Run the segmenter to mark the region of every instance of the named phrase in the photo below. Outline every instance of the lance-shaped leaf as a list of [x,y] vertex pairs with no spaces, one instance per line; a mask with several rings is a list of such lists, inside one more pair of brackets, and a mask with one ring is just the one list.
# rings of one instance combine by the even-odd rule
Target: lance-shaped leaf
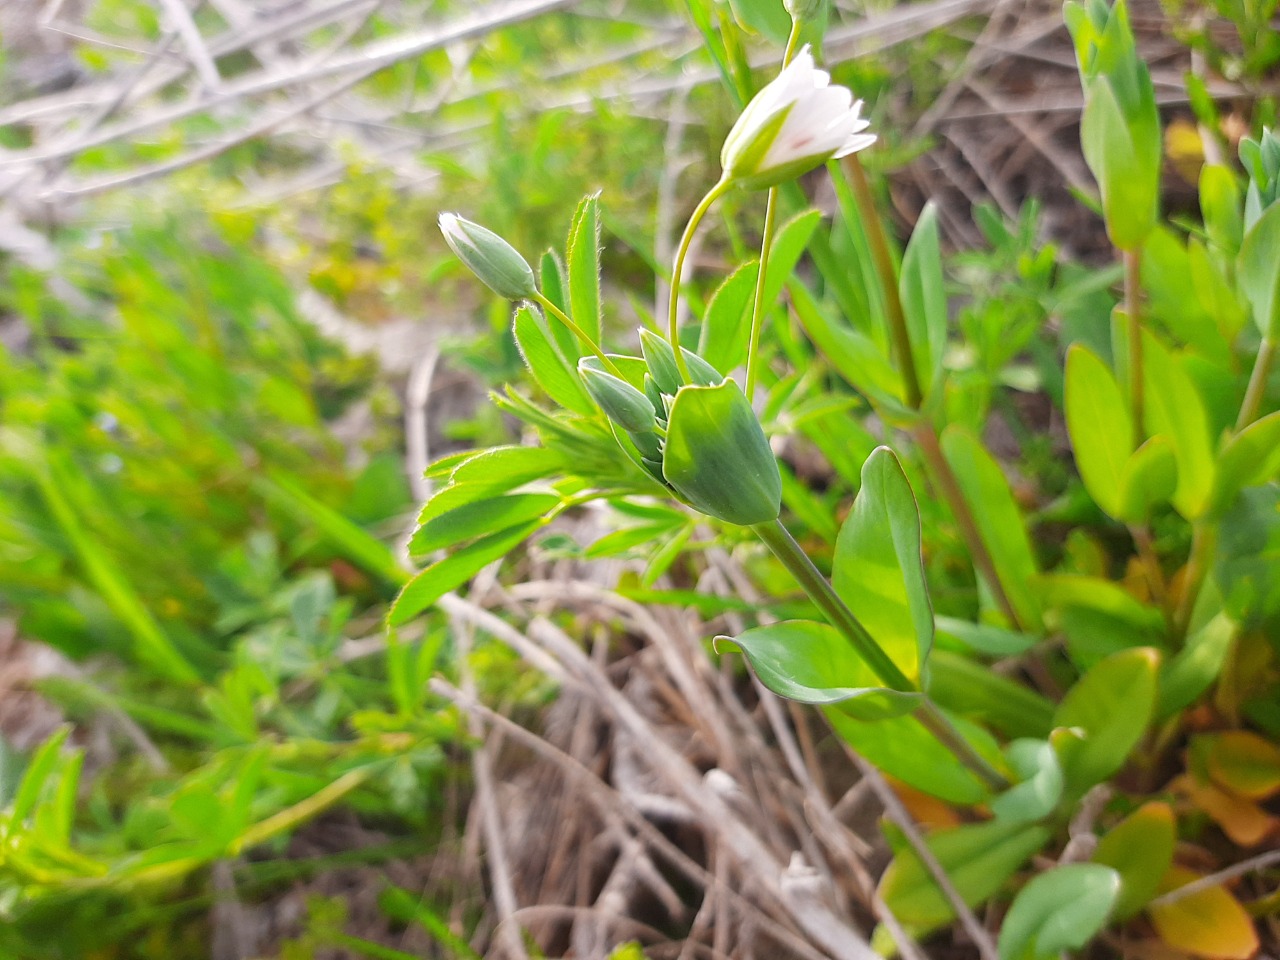
[[1003,922],[998,943],[999,960],[1054,960],[1066,951],[1082,948],[1105,924],[1116,902],[1121,886],[1120,876],[1114,869],[1098,864],[1073,863],[1057,867],[1035,877],[1019,892]]
[[583,199],[576,210],[571,224],[567,247],[570,314],[574,321],[593,341],[600,342],[601,310],[599,253],[600,235],[598,195],[594,194]]
[[1172,445],[1177,463],[1177,485],[1173,497],[1173,505],[1187,519],[1197,518],[1207,507],[1214,479],[1214,462],[1207,411],[1197,385],[1180,364],[1178,358],[1148,333],[1143,335],[1143,359],[1145,390],[1145,425],[1149,434],[1166,436]]
[[920,519],[914,494],[897,458],[887,446],[875,449],[862,468],[860,491],[837,539],[832,575],[835,590],[898,667],[912,682],[920,679],[933,642],[933,614],[922,560]]
[[1111,372],[1100,358],[1083,346],[1076,344],[1068,350],[1065,383],[1065,415],[1077,466],[1086,489],[1097,504],[1112,517],[1118,517],[1120,490],[1124,468],[1133,450],[1132,442],[1133,426],[1124,398]]
[[691,505],[707,515],[736,524],[751,525],[777,519],[781,508],[781,480],[777,463],[761,426],[744,394],[733,379],[726,379],[714,386],[683,386],[677,392],[670,411],[667,437],[663,452],[663,477]]
[[926,395],[941,367],[945,345],[948,308],[943,276],[939,229],[936,204],[930,202],[924,209],[915,227],[903,257],[900,281],[900,296],[911,339],[911,350],[921,389]]
[[1280,335],[1280,255],[1280,202],[1266,209],[1245,235],[1238,259],[1237,271],[1240,287],[1251,307],[1255,323],[1264,336],[1274,338]]
[[1100,841],[1092,859],[1119,872],[1122,887],[1113,912],[1120,919],[1127,919],[1141,910],[1155,894],[1162,879],[1172,862],[1176,837],[1176,828],[1172,809],[1163,802],[1150,802],[1140,808],[1109,831]]
[[521,306],[516,312],[514,323],[514,334],[520,352],[534,379],[553,401],[569,410],[587,416],[595,412],[570,363],[562,353],[559,345],[547,326],[546,321],[527,306]]
[[808,704],[840,704],[849,715],[868,720],[897,716],[913,709],[919,702],[921,694],[908,694],[885,689],[846,639],[831,625],[813,621],[794,620],[753,628],[735,637],[716,637],[717,649],[738,648],[743,652],[759,679],[768,689],[782,697]]

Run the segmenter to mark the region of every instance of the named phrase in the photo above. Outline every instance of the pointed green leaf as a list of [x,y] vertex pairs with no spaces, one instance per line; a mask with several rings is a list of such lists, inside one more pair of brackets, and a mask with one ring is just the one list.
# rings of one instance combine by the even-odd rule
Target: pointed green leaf
[[1177,464],[1173,444],[1163,436],[1155,436],[1146,441],[1126,461],[1121,474],[1118,503],[1115,517],[1128,523],[1144,523],[1154,507],[1171,499],[1177,487]]
[[516,311],[514,323],[514,335],[521,354],[534,379],[552,400],[565,409],[587,416],[595,414],[595,407],[586,393],[573,368],[563,354],[549,331],[545,320],[526,305]]
[[1113,912],[1117,918],[1123,920],[1135,915],[1155,896],[1161,881],[1172,862],[1176,838],[1176,827],[1173,812],[1166,803],[1149,802],[1114,827],[1101,839],[1092,858],[1094,862],[1113,868],[1120,874],[1121,890]]
[[583,198],[579,204],[572,220],[567,246],[570,315],[576,324],[596,343],[600,343],[601,323],[600,270],[599,261],[600,229],[598,193]]
[[937,648],[930,657],[927,690],[936,703],[950,711],[968,717],[1010,737],[1045,737],[1052,728],[1054,704],[1026,685],[999,674],[982,662]]
[[740,266],[717,288],[708,305],[700,333],[698,353],[717,369],[731,371],[745,362],[752,300],[758,273],[758,264],[753,261]]
[[944,455],[955,475],[965,498],[973,511],[980,535],[990,554],[1005,592],[1026,630],[1039,630],[1042,610],[1034,588],[1038,571],[1024,521],[1005,476],[999,465],[974,436],[962,427],[952,425],[945,430],[941,440]]
[[913,356],[922,391],[927,395],[934,380],[940,371],[945,347],[948,309],[943,274],[936,204],[930,202],[925,207],[915,227],[903,257],[900,281],[900,294],[910,336]]
[[822,211],[810,208],[792,217],[777,230],[770,251],[764,290],[764,298],[766,309],[776,303],[784,287],[791,279],[794,271],[822,219]]
[[[1044,827],[998,821],[970,824],[936,832],[926,838],[927,845],[966,904],[975,908],[998,892],[1012,874],[1048,841],[1052,832]],[[954,919],[954,910],[928,869],[912,849],[904,848],[894,859],[881,878],[878,893],[897,919],[917,933],[930,931]]]
[[1135,648],[1115,654],[1099,662],[1069,690],[1056,712],[1054,722],[1057,728],[1073,728],[1081,737],[1055,739],[1070,795],[1079,797],[1092,786],[1105,780],[1121,769],[1145,732],[1155,705],[1158,652],[1152,648]]
[[435,563],[416,574],[403,588],[389,611],[388,624],[393,627],[403,625],[416,617],[447,593],[460,587],[486,566],[502,558],[544,525],[544,520],[538,519],[487,536]]
[[1074,863],[1057,867],[1035,877],[1019,892],[1003,922],[998,943],[999,960],[1056,960],[1065,951],[1083,948],[1104,926],[1116,902],[1120,889],[1120,876],[1114,869],[1097,864]]
[[1275,203],[1266,209],[1245,235],[1238,258],[1237,273],[1240,288],[1251,307],[1255,323],[1264,336],[1274,339],[1280,338],[1280,255],[1280,203]]
[[793,620],[750,629],[735,637],[717,637],[717,650],[737,648],[743,652],[760,681],[775,694],[798,702],[818,705],[842,703],[844,712],[869,720],[895,716],[910,711],[919,703],[920,695],[899,693],[883,688],[872,672],[835,628],[815,621]]
[[1219,515],[1228,509],[1241,489],[1273,480],[1280,475],[1280,412],[1274,412],[1255,421],[1228,440],[1219,457],[1209,508],[1210,514]]
[[1143,349],[1145,425],[1149,434],[1166,436],[1173,446],[1178,469],[1177,485],[1173,498],[1174,505],[1185,518],[1194,519],[1202,513],[1207,505],[1214,478],[1214,458],[1210,440],[1207,414],[1196,383],[1183,369],[1177,358],[1149,333],[1143,333]]
[[1066,420],[1077,467],[1087,491],[1097,504],[1112,517],[1119,516],[1120,492],[1124,470],[1133,450],[1133,428],[1125,400],[1113,375],[1104,362],[1081,344],[1073,344],[1068,352],[1066,364],[1065,407]]
[[410,555],[423,556],[545,516],[562,502],[560,495],[546,493],[528,493],[492,497],[467,503],[433,517],[421,525],[414,534],[409,545]]
[[820,353],[842,378],[862,394],[882,404],[897,407],[903,403],[904,394],[900,376],[893,364],[877,344],[868,336],[831,318],[818,303],[811,292],[802,283],[792,283],[789,289],[797,318]]
[[896,456],[885,446],[876,449],[863,466],[860,491],[837,539],[831,580],[836,591],[898,667],[912,682],[920,679],[933,642],[933,615],[923,565],[919,514],[914,494]]

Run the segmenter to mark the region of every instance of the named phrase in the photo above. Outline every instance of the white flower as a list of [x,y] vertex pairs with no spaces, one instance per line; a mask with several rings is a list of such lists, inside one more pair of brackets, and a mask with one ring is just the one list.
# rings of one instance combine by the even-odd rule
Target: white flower
[[726,178],[749,189],[761,189],[795,178],[829,159],[842,157],[867,147],[875,141],[876,135],[863,133],[870,123],[861,117],[862,100],[855,101],[848,88],[830,83],[830,74],[816,67],[807,44],[781,73],[751,100],[727,137],[720,155]]

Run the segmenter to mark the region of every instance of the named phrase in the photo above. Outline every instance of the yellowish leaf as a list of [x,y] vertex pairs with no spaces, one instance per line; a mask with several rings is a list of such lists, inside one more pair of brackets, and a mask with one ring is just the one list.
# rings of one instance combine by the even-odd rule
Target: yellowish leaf
[[1198,807],[1219,824],[1230,839],[1241,846],[1249,847],[1258,844],[1273,832],[1280,823],[1278,819],[1252,801],[1224,790],[1212,783],[1198,781],[1192,776],[1183,775],[1174,781],[1173,788],[1183,793]]
[[1215,737],[1208,755],[1208,769],[1211,776],[1217,783],[1235,794],[1258,800],[1264,799],[1280,790],[1280,747],[1249,731],[1229,731]]
[[[1157,932],[1164,942],[1175,949],[1211,960],[1247,960],[1259,950],[1259,942],[1256,930],[1248,914],[1238,900],[1222,886],[1215,886],[1164,905],[1151,905],[1149,914]],[[1161,884],[1162,891],[1167,892],[1199,879],[1199,875],[1189,869],[1175,866],[1167,872]]]

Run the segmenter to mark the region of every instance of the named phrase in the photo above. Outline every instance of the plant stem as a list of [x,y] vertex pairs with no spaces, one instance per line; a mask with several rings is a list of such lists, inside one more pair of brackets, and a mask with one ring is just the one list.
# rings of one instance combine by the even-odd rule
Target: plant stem
[[768,193],[760,254],[754,296],[746,369],[746,382],[745,395],[750,401],[754,394],[758,361],[757,354],[765,309],[764,296],[768,263],[774,234],[778,201],[778,187],[769,187]]
[[722,177],[702,199],[692,213],[679,241],[675,255],[672,272],[668,312],[668,339],[671,344],[679,372],[686,383],[689,379],[689,372],[679,343],[678,314],[679,293],[685,258],[698,225],[714,201],[728,189],[730,183]]
[[932,423],[926,419],[919,422],[912,431],[939,491],[950,507],[960,529],[961,535],[969,549],[974,565],[987,584],[997,604],[1014,628],[1025,632],[1026,627],[1005,590],[992,557],[983,539],[975,517],[956,477],[942,451],[937,433]]
[[1188,630],[1200,590],[1207,576],[1217,538],[1216,526],[1202,519],[1193,525],[1191,548],[1185,570],[1180,600],[1174,618],[1175,637],[1184,638]]
[[1270,375],[1274,359],[1274,343],[1269,335],[1263,338],[1258,352],[1235,428],[1237,433],[1256,420],[1260,409]]
[[885,686],[897,692],[923,694],[914,715],[963,765],[994,790],[1008,788],[1008,781],[969,744],[951,722],[893,662],[851,611],[778,519],[751,528],[778,558],[822,611],[830,624],[846,637],[862,660],[868,665]]
[[[917,411],[921,406],[923,397],[911,347],[910,335],[901,301],[895,269],[886,234],[866,174],[856,153],[846,158],[845,166],[871,247],[884,296],[894,353],[901,375],[908,404]],[[927,418],[923,418],[912,431],[933,474],[936,485],[952,511],[975,565],[1004,614],[1017,629],[1025,629],[1000,580],[994,561],[983,540],[974,516],[955,475],[942,452],[935,428]]]
[[[758,361],[757,354],[765,309],[764,296],[769,258],[775,230],[779,192],[777,185],[768,189],[765,216],[754,296],[746,368],[746,396],[750,401],[754,394]],[[799,19],[793,19],[782,61],[783,69],[792,61],[800,39],[802,24]]]
[[889,328],[895,358],[902,379],[908,405],[915,410],[920,407],[923,397],[911,347],[910,337],[899,292],[896,273],[886,234],[864,169],[857,154],[853,153],[845,159],[844,168],[848,174],[862,218],[883,290]]
[[1139,302],[1141,248],[1122,251],[1124,270],[1124,300],[1127,328],[1129,379],[1133,436],[1131,441],[1135,450],[1140,446],[1145,438],[1144,423],[1145,396],[1142,332]]
[[750,527],[778,558],[822,611],[830,624],[842,633],[885,686],[899,692],[918,692],[918,687],[904,675],[845,604],[822,574],[780,521],[776,520],[754,525]]
[[606,356],[598,344],[565,313],[543,294],[540,292],[535,295],[535,301],[573,333],[580,341],[584,343],[599,360],[607,371],[620,379],[625,379],[614,363]]

